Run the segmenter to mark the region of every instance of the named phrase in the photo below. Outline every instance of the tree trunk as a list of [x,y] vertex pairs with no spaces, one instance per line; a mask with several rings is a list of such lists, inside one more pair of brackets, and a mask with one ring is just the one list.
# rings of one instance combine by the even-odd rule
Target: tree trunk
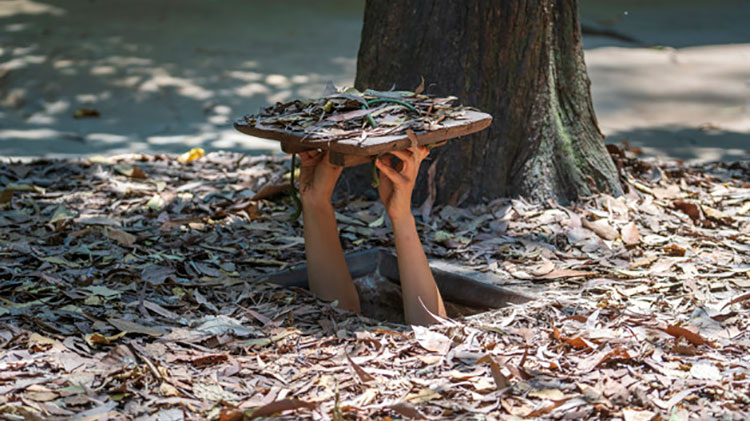
[[[467,198],[473,202],[505,196],[521,196],[534,201],[554,199],[564,202],[597,192],[622,193],[617,171],[605,148],[593,109],[583,55],[576,0],[398,0],[367,0],[355,84],[358,89],[414,89],[421,74],[426,82],[426,93],[440,95],[457,95],[461,104],[474,106],[494,116],[492,126],[482,132],[433,150],[430,154],[435,166],[436,203],[454,203]],[[426,162],[415,195],[415,202],[420,203],[427,195]]]

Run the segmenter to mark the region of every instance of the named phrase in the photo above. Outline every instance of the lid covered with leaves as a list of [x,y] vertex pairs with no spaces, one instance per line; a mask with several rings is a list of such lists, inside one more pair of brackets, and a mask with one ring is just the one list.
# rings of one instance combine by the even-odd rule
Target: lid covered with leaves
[[414,91],[380,91],[369,89],[361,92],[354,88],[337,89],[330,82],[322,98],[309,100],[296,100],[267,107],[256,114],[247,116],[235,123],[236,128],[246,134],[282,141],[285,150],[293,151],[312,147],[358,155],[373,155],[387,151],[412,146],[407,133],[413,130],[420,145],[430,144],[482,130],[490,124],[492,117],[471,107],[453,105],[457,98],[453,96],[439,97],[423,94],[423,83]]

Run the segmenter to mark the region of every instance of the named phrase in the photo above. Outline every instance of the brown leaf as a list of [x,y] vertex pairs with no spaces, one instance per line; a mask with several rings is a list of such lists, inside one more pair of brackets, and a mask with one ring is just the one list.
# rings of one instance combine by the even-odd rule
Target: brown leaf
[[698,346],[705,344],[707,341],[699,334],[691,331],[685,328],[675,325],[669,325],[665,328],[657,328],[676,338],[683,338],[692,344]]
[[579,336],[571,338],[572,337],[567,337],[563,336],[559,330],[555,327],[553,330],[552,337],[562,342],[564,342],[571,346],[575,348],[581,349],[586,348],[590,348],[590,346]]
[[311,410],[316,408],[317,404],[296,399],[284,399],[282,400],[275,401],[258,408],[247,411],[245,420],[255,419],[261,417],[268,417],[284,411],[300,409],[302,408]]
[[596,234],[603,239],[608,240],[614,240],[618,235],[617,231],[610,225],[606,219],[600,219],[592,222],[585,218],[582,218],[582,223],[583,227],[588,229],[592,231]]
[[425,81],[423,76],[421,74],[420,77],[420,84],[415,88],[414,93],[415,95],[419,95],[424,91],[425,87]]
[[129,247],[133,245],[136,241],[137,237],[131,234],[119,229],[111,227],[105,227],[104,232],[105,235],[119,244],[123,246]]
[[596,368],[609,361],[617,359],[625,359],[629,360],[631,357],[626,349],[622,347],[617,347],[602,357],[596,364],[593,368]]
[[698,205],[694,203],[681,200],[673,201],[673,206],[677,209],[688,215],[694,222],[702,219],[701,211]]
[[663,247],[664,251],[664,252],[668,254],[670,256],[677,257],[681,257],[685,255],[686,251],[686,249],[675,244],[671,244]]
[[207,355],[195,358],[191,360],[192,365],[196,367],[200,368],[217,364],[221,362],[224,362],[228,360],[228,354],[215,354],[213,355]]
[[750,299],[750,293],[747,293],[733,299],[729,302],[723,306],[721,310],[723,310],[727,307],[733,304],[734,304]]
[[250,200],[259,200],[268,199],[278,195],[285,192],[291,188],[290,181],[282,180],[277,182],[264,185]]
[[635,223],[632,222],[622,227],[621,232],[621,237],[624,243],[628,246],[634,246],[638,244],[640,239],[639,231]]
[[358,376],[360,380],[364,383],[375,380],[373,376],[368,373],[353,361],[348,354],[345,354],[347,359]]
[[499,390],[507,387],[511,385],[509,379],[503,374],[499,365],[490,355],[485,355],[476,362],[478,363],[482,363],[486,362],[490,364],[491,372],[496,385]]
[[427,419],[427,417],[420,412],[415,406],[407,402],[400,402],[389,406],[389,408],[393,410],[403,416],[412,419]]

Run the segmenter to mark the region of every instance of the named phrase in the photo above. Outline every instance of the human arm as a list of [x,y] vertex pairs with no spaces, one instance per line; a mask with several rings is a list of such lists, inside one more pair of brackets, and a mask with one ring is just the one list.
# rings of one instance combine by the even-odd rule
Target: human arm
[[445,310],[443,302],[431,271],[416,229],[416,224],[411,211],[411,197],[421,161],[430,153],[427,147],[414,147],[407,150],[390,152],[400,161],[393,167],[391,157],[387,155],[379,158],[375,163],[383,176],[380,181],[379,193],[392,223],[401,282],[404,308],[406,320],[408,324],[426,325],[435,323],[434,318],[425,310],[445,318]]
[[360,311],[359,298],[347,266],[339,238],[331,197],[337,180],[343,168],[330,163],[327,152],[308,151],[300,153],[300,196],[303,220],[308,279],[310,290],[324,300],[338,300],[338,307],[356,312]]

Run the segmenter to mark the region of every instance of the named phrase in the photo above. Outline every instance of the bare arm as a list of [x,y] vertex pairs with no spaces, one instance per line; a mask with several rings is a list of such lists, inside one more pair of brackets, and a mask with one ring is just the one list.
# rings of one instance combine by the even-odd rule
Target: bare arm
[[415,147],[405,151],[395,151],[391,153],[400,160],[395,167],[391,165],[389,156],[381,157],[376,163],[383,175],[379,192],[393,225],[399,272],[401,281],[405,314],[407,323],[412,324],[427,325],[436,322],[425,309],[434,314],[445,317],[445,308],[417,233],[415,221],[411,213],[411,196],[421,162],[429,153],[429,149],[422,147]]
[[302,203],[302,210],[308,278],[311,291],[324,300],[338,300],[339,307],[356,312],[360,311],[359,299],[345,260],[338,234],[334,211],[330,198],[342,168],[329,163],[328,154],[315,151],[301,153],[300,196]]

